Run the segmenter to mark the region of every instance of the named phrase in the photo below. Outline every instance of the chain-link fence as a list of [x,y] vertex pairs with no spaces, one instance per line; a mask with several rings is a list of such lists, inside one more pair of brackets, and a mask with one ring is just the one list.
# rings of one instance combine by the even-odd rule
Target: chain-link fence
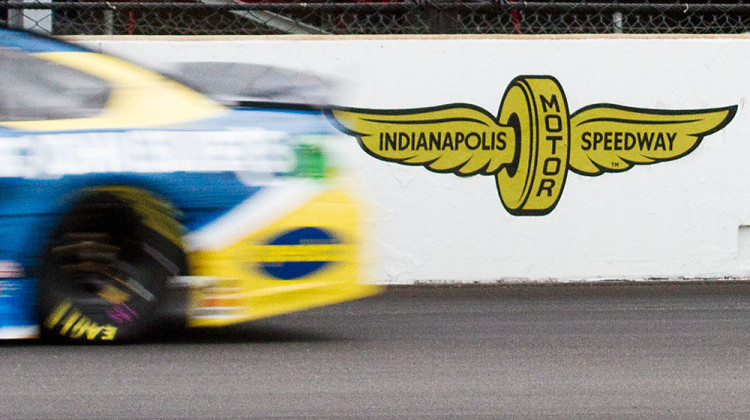
[[411,0],[312,0],[304,2],[269,0],[185,0],[150,2],[123,0],[96,1],[60,0],[0,0],[0,22],[12,27],[23,28],[60,35],[87,34],[210,35],[279,34],[421,34],[444,33],[479,34],[658,33],[686,33],[690,34],[741,33],[750,30],[750,3],[703,1],[630,1],[574,2],[497,0],[491,1]]

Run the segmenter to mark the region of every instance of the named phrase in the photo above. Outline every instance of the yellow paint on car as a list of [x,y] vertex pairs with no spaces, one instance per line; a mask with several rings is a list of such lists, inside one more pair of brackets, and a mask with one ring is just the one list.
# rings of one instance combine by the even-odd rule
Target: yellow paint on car
[[[344,190],[330,190],[322,193],[290,214],[237,242],[218,251],[197,251],[189,255],[193,275],[214,278],[215,283],[194,289],[192,296],[192,308],[189,314],[189,326],[221,326],[371,296],[380,292],[382,288],[364,283],[361,229],[359,208]],[[305,244],[293,246],[284,244],[270,250],[269,241],[280,234],[305,227],[316,227],[331,232],[338,242],[334,244],[319,245]],[[262,269],[263,264],[312,261],[327,261],[326,265],[299,278],[288,280],[275,278]]]
[[105,107],[101,113],[92,117],[48,120],[1,122],[0,126],[29,131],[50,131],[145,128],[164,127],[204,119],[218,117],[228,113],[228,109],[189,88],[156,73],[116,58],[93,52],[47,52],[34,54],[36,57],[81,71],[109,82],[112,86],[111,94]]

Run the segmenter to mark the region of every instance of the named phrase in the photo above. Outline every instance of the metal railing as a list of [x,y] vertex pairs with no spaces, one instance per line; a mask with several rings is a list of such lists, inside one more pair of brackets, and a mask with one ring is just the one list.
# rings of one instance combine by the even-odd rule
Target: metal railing
[[0,1],[0,22],[12,27],[22,28],[60,35],[88,34],[209,35],[272,34],[516,34],[649,33],[721,34],[750,32],[750,5],[743,2],[685,1],[612,1],[590,2],[519,1],[376,0],[369,1],[313,0],[305,2],[281,2],[277,0],[207,0],[155,1],[147,2],[123,0],[98,1],[54,0],[28,0]]

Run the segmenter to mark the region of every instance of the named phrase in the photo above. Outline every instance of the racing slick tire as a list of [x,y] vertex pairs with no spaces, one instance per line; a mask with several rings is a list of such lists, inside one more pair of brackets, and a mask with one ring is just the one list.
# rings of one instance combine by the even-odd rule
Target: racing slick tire
[[141,190],[128,187],[101,187],[89,190],[72,207],[55,230],[40,261],[38,310],[41,336],[47,340],[81,342],[129,342],[153,337],[164,323],[167,314],[175,313],[174,307],[184,306],[187,300],[187,292],[169,288],[169,280],[173,277],[187,274],[187,262],[181,242],[181,226],[174,217],[175,211],[166,203]]

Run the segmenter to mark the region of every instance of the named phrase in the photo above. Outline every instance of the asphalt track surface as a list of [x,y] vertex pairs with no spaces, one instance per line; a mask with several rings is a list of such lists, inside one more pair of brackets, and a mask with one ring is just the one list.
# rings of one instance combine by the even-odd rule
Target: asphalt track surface
[[750,283],[722,283],[718,284],[476,287],[425,287],[392,289],[379,297],[224,329],[179,332],[157,342],[119,346],[62,346],[28,342],[0,342],[0,418],[117,418],[365,417],[407,418],[411,417],[574,418],[750,418]]

